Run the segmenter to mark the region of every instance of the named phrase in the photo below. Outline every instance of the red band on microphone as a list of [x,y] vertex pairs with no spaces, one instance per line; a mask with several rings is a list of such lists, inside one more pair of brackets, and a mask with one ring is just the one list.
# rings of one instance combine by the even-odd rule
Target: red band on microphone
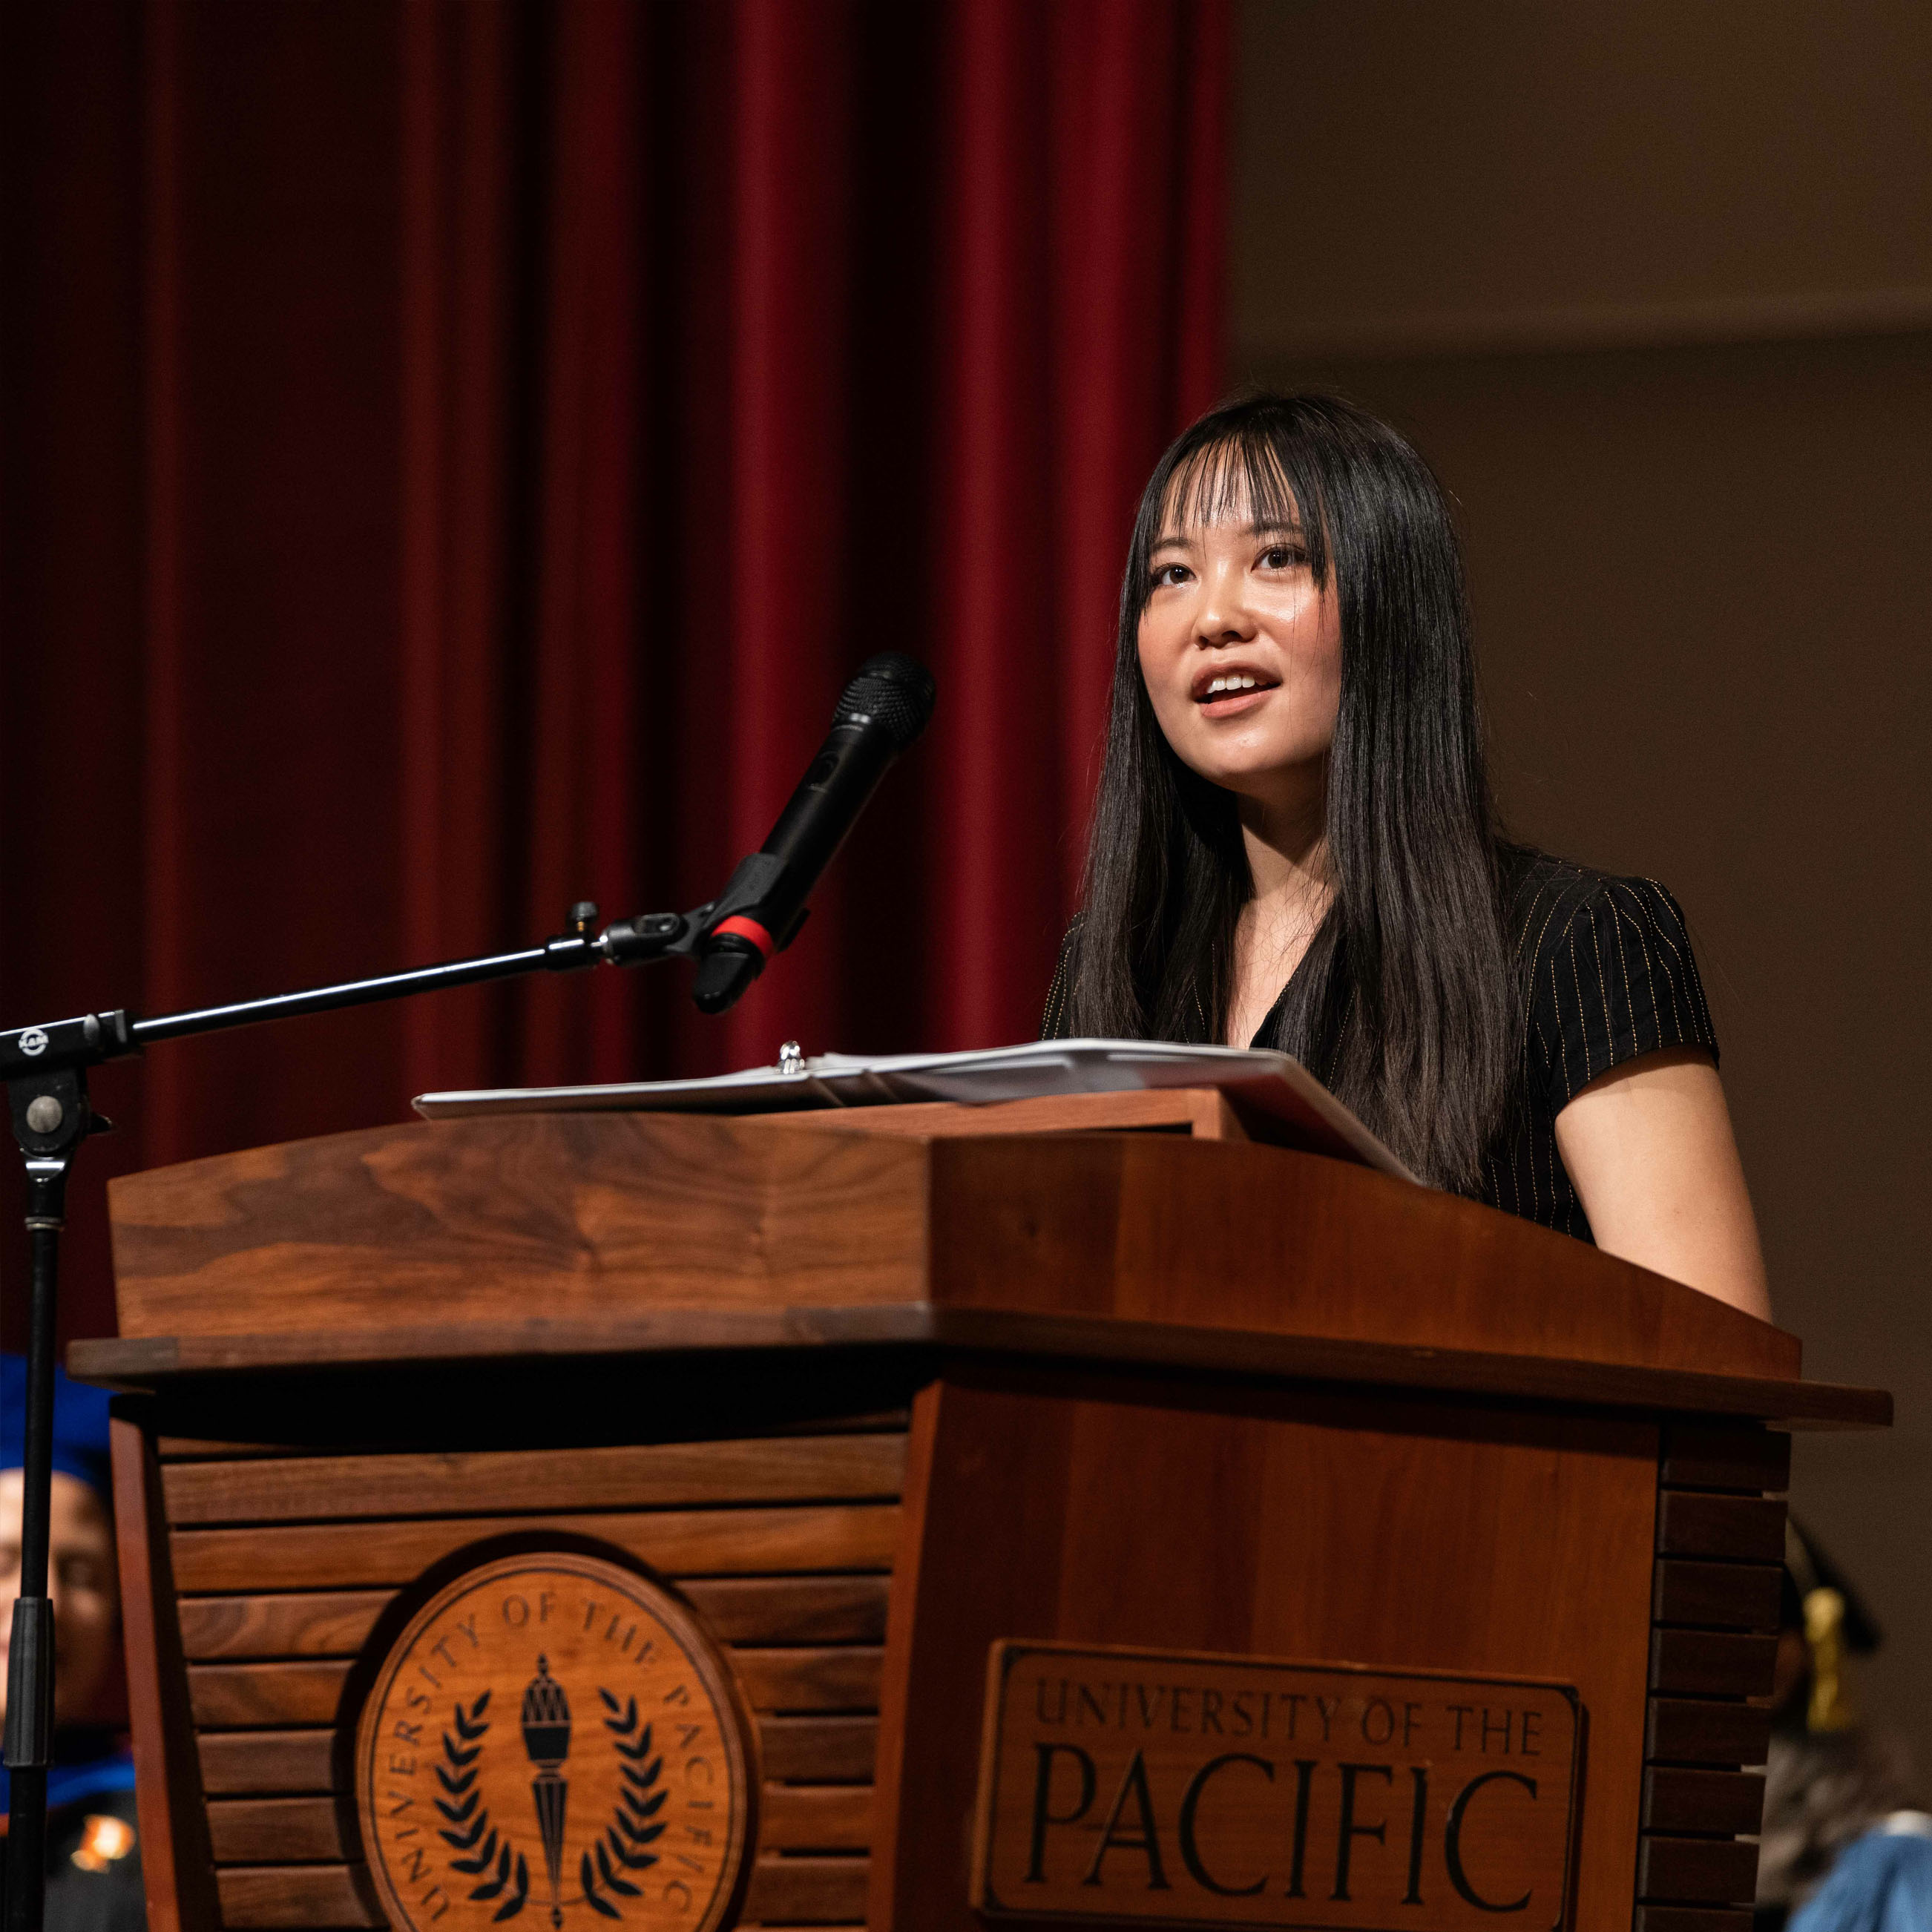
[[776,950],[775,940],[764,927],[756,921],[742,916],[734,916],[721,921],[713,929],[713,935],[728,934],[743,938],[755,946],[765,962],[770,960]]

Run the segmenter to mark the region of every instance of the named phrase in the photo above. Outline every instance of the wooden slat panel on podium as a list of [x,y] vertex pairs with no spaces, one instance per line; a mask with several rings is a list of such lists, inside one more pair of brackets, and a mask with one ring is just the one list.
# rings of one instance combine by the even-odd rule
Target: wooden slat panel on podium
[[[347,1574],[398,1586],[436,1554],[511,1528],[572,1527],[648,1553],[680,1586],[728,1648],[759,1730],[771,1802],[760,1806],[759,1849],[783,1863],[759,1867],[751,1897],[789,1922],[862,1913],[881,1650],[905,1454],[903,1423],[888,1415],[855,1428],[605,1448],[426,1455],[404,1450],[333,1456],[296,1450],[219,1458],[202,1438],[161,1467],[155,1486],[171,1510],[188,1696],[222,1924],[233,1928],[344,1928],[384,1923],[356,1876],[360,1849],[343,1838],[343,1762],[335,1741],[356,1658],[394,1592],[314,1588]],[[242,1595],[187,1594],[239,1581],[258,1586]],[[502,1513],[459,1517],[412,1513],[454,1506]],[[580,1501],[608,1508],[573,1510],[572,1469],[584,1472]]]
[[[394,1597],[388,1590],[190,1598],[179,1606],[184,1654],[194,1663],[238,1658],[351,1655],[359,1648]],[[755,1645],[883,1642],[888,1586],[882,1577],[842,1575],[812,1577],[685,1580],[683,1592],[702,1610],[710,1628],[734,1642]]]

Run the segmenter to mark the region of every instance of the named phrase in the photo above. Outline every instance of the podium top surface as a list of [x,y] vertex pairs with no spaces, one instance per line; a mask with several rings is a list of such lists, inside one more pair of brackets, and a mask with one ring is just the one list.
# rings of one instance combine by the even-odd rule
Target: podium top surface
[[697,1349],[938,1345],[1286,1378],[1456,1389],[1530,1399],[1853,1426],[1888,1422],[1888,1397],[1802,1382],[1797,1338],[1681,1285],[1501,1212],[1340,1161],[1270,1146],[1156,1132],[974,1132],[972,1120],[918,1108],[841,1117],[838,1132],[790,1119],[572,1113],[413,1123],[266,1148],[122,1178],[110,1187],[121,1336],[74,1346],[75,1372],[132,1388],[182,1378],[521,1356],[586,1356]]

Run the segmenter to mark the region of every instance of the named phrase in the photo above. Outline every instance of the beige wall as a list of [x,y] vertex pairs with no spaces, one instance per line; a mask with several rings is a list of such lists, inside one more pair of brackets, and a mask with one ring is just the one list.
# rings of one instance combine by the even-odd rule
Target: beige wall
[[1932,40],[1921,0],[1598,0],[1587,6],[1550,0],[1248,0],[1242,11],[1234,299],[1235,339],[1246,361],[1311,351],[1394,353],[1775,334],[1932,324]]
[[1804,1336],[1809,1373],[1892,1388],[1900,1426],[1887,1438],[1801,1437],[1793,1502],[1867,1593],[1891,1640],[1863,1677],[1869,1704],[1906,1726],[1932,1769],[1932,1190],[1926,1112],[1932,1064],[1932,15],[1906,4],[1542,6],[1461,0],[1332,6],[1252,0],[1244,8],[1234,284],[1242,375],[1339,387],[1404,426],[1444,476],[1464,525],[1496,761],[1505,809],[1523,836],[1595,864],[1661,878],[1687,905],[1723,1043],[1724,1076],[1765,1233],[1780,1319]]

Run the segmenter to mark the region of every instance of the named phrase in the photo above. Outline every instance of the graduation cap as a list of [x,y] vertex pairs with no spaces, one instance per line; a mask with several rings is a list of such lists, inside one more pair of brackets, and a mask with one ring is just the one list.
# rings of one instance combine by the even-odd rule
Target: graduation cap
[[1809,1532],[1787,1516],[1780,1622],[1785,1628],[1802,1630],[1806,1627],[1804,1601],[1814,1591],[1826,1588],[1836,1592],[1843,1604],[1841,1628],[1844,1648],[1856,1654],[1870,1654],[1883,1642],[1883,1632],[1849,1580]]
[[1858,1717],[1846,1694],[1842,1668],[1847,1654],[1870,1654],[1880,1647],[1884,1634],[1853,1587],[1811,1535],[1787,1515],[1780,1605],[1780,1626],[1803,1634],[1809,1654],[1810,1682],[1805,1728],[1813,1732],[1845,1730],[1856,1724]]
[[[110,1503],[112,1498],[109,1444],[109,1394],[104,1390],[74,1382],[58,1367],[56,1368],[52,1468],[77,1478]],[[0,1471],[20,1468],[23,1465],[27,1364],[24,1357],[0,1353]]]

